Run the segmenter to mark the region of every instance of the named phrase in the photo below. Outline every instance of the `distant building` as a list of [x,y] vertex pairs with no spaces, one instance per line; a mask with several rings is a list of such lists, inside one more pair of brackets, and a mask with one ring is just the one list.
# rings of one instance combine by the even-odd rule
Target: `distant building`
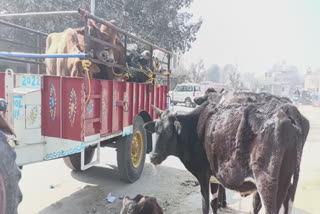
[[287,71],[279,72],[274,72],[270,71],[265,73],[265,79],[263,83],[263,87],[261,91],[264,91],[269,92],[275,95],[281,96],[285,96],[289,97],[290,95],[290,91],[292,86],[291,83],[292,82],[291,80],[290,73],[286,72]]
[[314,73],[310,73],[306,75],[305,80],[304,86],[305,90],[309,91],[310,92],[315,92],[319,93],[320,91],[320,73],[316,72]]

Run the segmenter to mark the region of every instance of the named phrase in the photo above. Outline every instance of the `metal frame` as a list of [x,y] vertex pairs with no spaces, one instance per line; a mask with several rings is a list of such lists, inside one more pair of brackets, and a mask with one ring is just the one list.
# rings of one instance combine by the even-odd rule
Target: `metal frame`
[[[26,44],[12,40],[3,38],[0,38],[0,41],[10,44],[24,46],[24,47],[33,48],[35,49],[37,54],[38,54],[42,53],[40,52],[46,48],[40,45],[40,37],[46,37],[48,34],[38,31],[25,27],[8,22],[1,20],[0,21],[0,25],[2,25],[27,32],[32,34],[36,36],[36,44],[34,45]],[[37,58],[35,61],[22,59],[18,59],[11,57],[0,56],[0,59],[8,61],[24,63],[29,64],[36,64],[38,65],[38,69],[37,73],[40,74],[40,66],[45,66],[45,65],[41,60]],[[10,19],[14,17],[18,18],[18,14],[9,14],[7,15],[0,15],[0,19]],[[21,15],[19,18],[24,14]]]
[[[116,67],[126,71],[126,66],[115,64],[103,62],[95,59],[91,59],[88,53],[87,46],[89,40],[105,45],[109,47],[119,49],[119,47],[117,46],[93,37],[89,36],[87,22],[89,18],[99,23],[107,26],[115,30],[123,35],[125,39],[124,43],[125,49],[124,53],[126,58],[127,51],[133,53],[136,55],[150,60],[150,67],[153,71],[152,64],[152,56],[154,50],[159,50],[167,55],[168,62],[158,61],[162,64],[167,65],[167,69],[170,73],[170,60],[173,53],[157,46],[151,43],[132,34],[127,32],[116,26],[82,9],[78,9],[78,11],[64,11],[44,12],[26,13],[10,14],[6,14],[0,15],[0,24],[26,31],[31,33],[35,33],[37,37],[37,46],[25,45],[26,47],[30,46],[36,48],[37,55],[41,52],[40,41],[40,36],[47,36],[48,34],[28,28],[11,23],[1,20],[11,20],[25,17],[32,18],[42,16],[51,16],[64,15],[79,16],[79,14],[84,17],[85,23],[85,45],[84,50],[86,57],[96,63],[106,65],[110,67]],[[133,40],[137,41],[145,45],[150,48],[151,57],[142,56],[142,55],[134,51],[127,50],[127,43],[129,38]],[[36,60],[36,62],[31,61],[14,59],[10,58],[5,58],[5,60],[9,60],[13,61],[30,63],[35,64],[44,65],[44,63],[40,63],[39,59]],[[130,67],[131,70],[138,71],[146,73],[148,71]],[[4,39],[0,38],[0,40],[5,40],[9,43],[19,45],[17,42]],[[0,58],[4,59],[3,56]]]

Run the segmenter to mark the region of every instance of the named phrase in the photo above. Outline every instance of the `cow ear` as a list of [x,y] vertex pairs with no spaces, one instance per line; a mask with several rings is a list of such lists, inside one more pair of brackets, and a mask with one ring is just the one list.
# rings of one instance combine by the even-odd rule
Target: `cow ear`
[[115,25],[116,23],[116,21],[114,20],[110,20],[109,23],[112,23],[110,24]]
[[106,41],[106,40],[110,39],[110,35],[109,34],[105,32],[101,32],[101,36],[102,40]]
[[118,35],[116,38],[116,44],[124,48],[124,46],[122,42],[119,37]]
[[177,120],[175,120],[174,125],[175,129],[180,136],[182,128],[180,122]]
[[97,29],[99,28],[90,20],[88,20],[88,27],[91,27]]
[[150,121],[150,122],[145,123],[143,126],[145,130],[151,133],[155,133],[155,122],[154,121]]
[[85,28],[83,27],[79,28],[77,28],[74,30],[78,33],[76,34],[84,35]]

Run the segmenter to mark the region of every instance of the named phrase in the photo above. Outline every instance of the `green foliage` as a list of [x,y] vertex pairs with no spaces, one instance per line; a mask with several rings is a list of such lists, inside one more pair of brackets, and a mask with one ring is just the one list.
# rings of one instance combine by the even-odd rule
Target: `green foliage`
[[[96,0],[96,15],[107,20],[115,19],[118,26],[134,34],[159,46],[167,49],[171,51],[184,52],[188,50],[196,39],[196,34],[202,25],[202,20],[193,20],[193,14],[185,10],[192,4],[192,0]],[[1,9],[0,13],[17,13],[32,12],[76,10],[86,4],[89,11],[90,0],[9,0],[0,0]],[[77,27],[81,26],[81,19],[78,17],[63,16],[55,17],[43,17],[39,18],[25,18],[13,21],[21,25],[48,33],[52,32],[61,31],[69,27]]]

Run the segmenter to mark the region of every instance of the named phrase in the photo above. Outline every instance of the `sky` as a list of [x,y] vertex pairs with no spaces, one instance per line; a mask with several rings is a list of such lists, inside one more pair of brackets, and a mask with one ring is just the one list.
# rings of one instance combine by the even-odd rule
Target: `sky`
[[267,71],[276,63],[285,61],[289,65],[293,65],[297,66],[300,72],[305,73],[309,66],[313,70],[320,68],[320,0],[194,0],[190,9],[196,18],[202,17],[203,24],[197,35],[197,39],[193,44],[191,50],[184,55],[184,64],[187,66],[204,58],[205,67],[215,64],[222,66],[228,63],[237,65],[240,72],[254,72],[263,73]]

